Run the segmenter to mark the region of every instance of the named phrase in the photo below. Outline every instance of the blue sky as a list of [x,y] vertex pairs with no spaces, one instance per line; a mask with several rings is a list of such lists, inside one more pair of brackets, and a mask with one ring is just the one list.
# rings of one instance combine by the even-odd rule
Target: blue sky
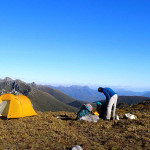
[[105,86],[116,86],[121,87],[150,89],[150,8],[150,0],[125,0],[123,1],[117,0],[37,0],[0,0],[0,55],[1,53],[0,64],[1,68],[0,79],[8,76],[14,79],[18,78],[27,82],[34,82],[42,84],[63,84],[68,85],[75,84]]

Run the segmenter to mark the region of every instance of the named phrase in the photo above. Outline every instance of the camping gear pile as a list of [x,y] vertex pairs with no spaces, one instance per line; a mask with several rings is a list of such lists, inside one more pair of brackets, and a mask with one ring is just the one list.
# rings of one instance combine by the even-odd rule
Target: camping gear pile
[[81,108],[77,114],[77,119],[82,120],[87,120],[89,122],[94,121],[92,122],[97,122],[99,118],[98,115],[99,117],[99,113],[95,111],[95,112],[91,110],[93,110],[93,106],[92,108],[91,104],[84,104]]
[[[97,122],[99,118],[105,119],[106,111],[107,110],[106,107],[107,107],[106,103],[102,102],[96,102],[97,107],[96,110],[97,111],[94,111],[92,105],[90,104],[86,104],[82,105],[82,106],[78,113],[77,114],[77,119],[80,120],[87,120],[89,122]],[[136,119],[137,117],[135,115],[128,113],[124,115],[124,119]],[[116,120],[120,120],[118,115],[116,115],[115,118]]]
[[93,107],[90,105],[92,104],[86,104],[82,105],[82,106],[78,113],[77,112],[77,117],[80,118],[83,116],[88,115],[89,115],[90,112],[91,114]]

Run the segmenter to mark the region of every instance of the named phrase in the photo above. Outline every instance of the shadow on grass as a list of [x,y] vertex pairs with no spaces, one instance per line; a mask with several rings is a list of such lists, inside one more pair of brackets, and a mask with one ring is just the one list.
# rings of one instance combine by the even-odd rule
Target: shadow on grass
[[0,116],[0,119],[3,120],[8,120],[8,118],[4,116]]
[[3,120],[18,120],[20,118],[8,118],[4,116],[0,116],[0,119]]
[[74,119],[66,115],[60,115],[60,119],[63,120],[67,120],[65,121],[70,120],[78,120],[76,118]]

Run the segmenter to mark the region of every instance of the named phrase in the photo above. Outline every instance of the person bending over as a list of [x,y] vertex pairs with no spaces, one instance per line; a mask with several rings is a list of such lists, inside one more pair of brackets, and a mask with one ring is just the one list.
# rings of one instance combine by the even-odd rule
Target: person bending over
[[115,119],[115,115],[116,107],[118,96],[111,88],[105,88],[99,87],[98,89],[98,93],[99,92],[103,93],[106,97],[106,102],[107,108],[106,115],[105,119],[108,120],[112,119],[111,118],[111,114],[112,108],[113,106],[113,117],[112,115],[114,121]]

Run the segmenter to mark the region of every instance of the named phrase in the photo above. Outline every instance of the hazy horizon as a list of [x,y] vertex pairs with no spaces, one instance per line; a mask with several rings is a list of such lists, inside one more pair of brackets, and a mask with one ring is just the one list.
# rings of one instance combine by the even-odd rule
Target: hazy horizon
[[98,87],[109,87],[115,90],[129,91],[138,92],[146,92],[150,91],[150,87],[137,87],[123,86],[125,87],[121,86],[116,86],[102,85],[104,86],[100,85],[91,85],[93,84],[90,85],[86,84],[88,85],[83,84],[85,85],[81,84],[61,84],[57,83],[57,84],[52,83],[54,84],[48,83],[39,83],[42,85],[47,85],[59,87],[58,86],[68,87],[75,86],[79,86],[84,87],[82,86],[87,86],[92,89],[97,90]]
[[[107,85],[94,84],[90,84],[74,83],[67,84],[63,83],[53,83],[47,82],[43,83],[32,81],[27,81],[23,79],[14,78],[8,77],[11,78],[13,80],[21,80],[27,83],[31,83],[34,82],[38,85],[45,85],[49,86],[48,85],[57,87],[60,86],[66,87],[75,86],[79,86],[84,87],[82,86],[87,86],[92,89],[97,90],[98,87],[109,87],[115,90],[126,91],[141,92],[146,92],[150,91],[150,87],[137,87],[125,86],[121,86],[117,85],[119,86],[115,85],[117,86]],[[6,78],[7,77],[1,77],[0,75],[0,79],[2,79],[2,80]]]

